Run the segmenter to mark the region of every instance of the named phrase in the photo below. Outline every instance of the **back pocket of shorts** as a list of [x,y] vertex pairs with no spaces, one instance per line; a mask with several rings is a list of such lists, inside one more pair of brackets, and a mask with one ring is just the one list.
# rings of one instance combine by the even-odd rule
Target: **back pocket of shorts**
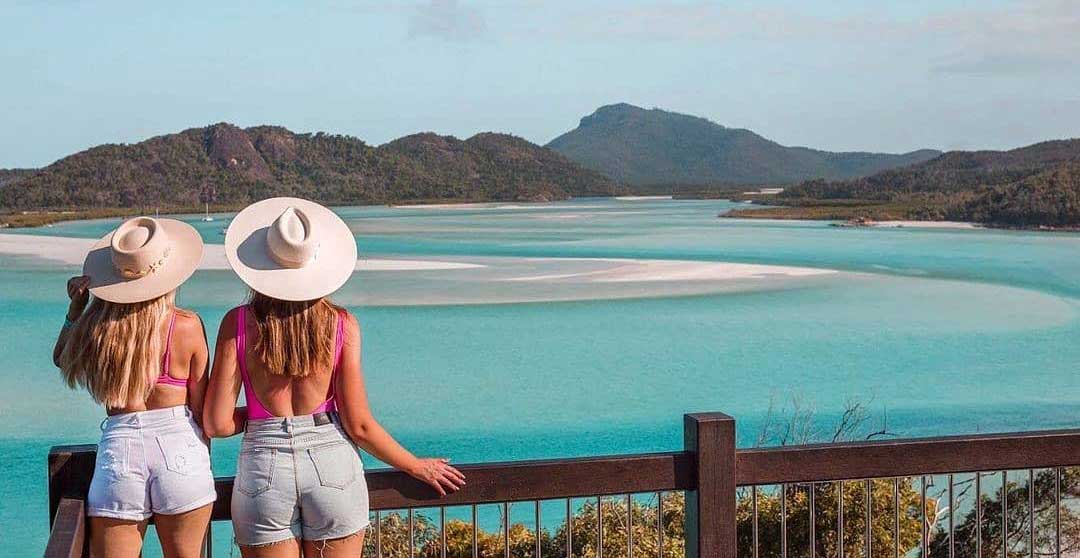
[[157,436],[156,440],[168,470],[183,475],[192,475],[208,469],[208,451],[205,445],[197,439],[194,432],[179,432]]
[[276,449],[257,449],[243,450],[239,456],[235,486],[240,492],[250,497],[255,497],[269,490],[272,482],[275,463]]
[[359,456],[353,445],[343,441],[309,449],[308,452],[316,470],[321,486],[343,489],[355,482],[357,475]]

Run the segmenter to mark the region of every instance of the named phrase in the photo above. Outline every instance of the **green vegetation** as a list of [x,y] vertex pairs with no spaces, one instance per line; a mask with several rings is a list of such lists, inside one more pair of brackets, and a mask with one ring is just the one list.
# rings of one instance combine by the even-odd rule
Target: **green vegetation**
[[303,196],[329,204],[374,204],[426,199],[488,201],[547,201],[575,196],[614,195],[623,191],[614,182],[595,172],[583,169],[555,152],[506,134],[482,133],[465,140],[431,134],[415,134],[375,148],[353,137],[325,134],[297,134],[280,127],[265,126],[243,129],[224,123],[157,137],[133,145],[103,145],[75,154],[35,171],[7,171],[0,175],[0,208],[11,210],[52,209],[105,210],[109,208],[169,207],[198,208],[201,192],[213,191],[216,202],[231,206],[279,195]]
[[740,209],[724,216],[779,218],[844,219],[851,218],[973,221],[1003,227],[1080,228],[1080,140],[1062,140],[1041,143],[1009,151],[951,152],[927,162],[905,168],[885,171],[868,177],[844,181],[811,180],[787,189],[779,195],[760,198],[760,202],[781,207],[758,209]]
[[657,109],[647,110],[628,104],[602,106],[592,114],[581,119],[579,127],[551,141],[547,146],[588,168],[601,172],[635,189],[670,183],[699,184],[747,184],[790,183],[813,178],[841,179],[867,175],[886,169],[925,161],[939,155],[938,151],[922,150],[900,155],[859,152],[836,153],[805,148],[784,146],[744,129],[727,128],[706,119]]

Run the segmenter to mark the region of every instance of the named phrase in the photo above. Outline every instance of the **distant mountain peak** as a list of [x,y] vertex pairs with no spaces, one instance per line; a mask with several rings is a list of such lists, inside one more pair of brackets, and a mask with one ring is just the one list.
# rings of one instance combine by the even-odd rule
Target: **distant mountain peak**
[[578,127],[552,140],[548,146],[586,167],[605,174],[623,183],[633,185],[794,183],[813,178],[848,178],[868,175],[882,170],[921,162],[938,155],[938,151],[922,150],[905,154],[859,153],[839,153],[781,145],[746,129],[725,127],[706,118],[679,113],[659,108],[645,109],[626,102],[600,106],[593,113],[582,118]]

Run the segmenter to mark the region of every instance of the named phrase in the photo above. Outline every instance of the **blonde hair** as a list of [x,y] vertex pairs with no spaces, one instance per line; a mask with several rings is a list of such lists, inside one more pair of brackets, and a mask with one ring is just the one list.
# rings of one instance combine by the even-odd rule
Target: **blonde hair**
[[171,292],[152,300],[134,303],[116,303],[94,298],[85,312],[77,321],[70,332],[59,360],[62,375],[69,387],[84,386],[96,401],[110,408],[125,408],[132,400],[145,400],[150,394],[161,371],[165,342],[160,333],[161,328],[174,308],[175,294]]
[[329,368],[333,365],[337,318],[343,309],[335,305],[326,297],[309,301],[287,301],[274,298],[252,291],[249,304],[256,321],[258,336],[254,346],[254,352],[270,373],[292,377],[304,377],[319,369]]

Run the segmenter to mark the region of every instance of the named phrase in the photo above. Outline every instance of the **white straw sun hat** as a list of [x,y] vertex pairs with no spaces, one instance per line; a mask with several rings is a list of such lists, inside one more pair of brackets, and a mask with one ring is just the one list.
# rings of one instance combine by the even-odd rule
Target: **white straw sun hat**
[[230,265],[243,282],[257,292],[270,297],[290,301],[314,300],[329,295],[341,287],[350,278],[357,261],[357,248],[352,232],[344,221],[329,209],[311,201],[297,198],[280,197],[264,200],[248,206],[233,218],[225,235],[225,252]]
[[84,261],[83,274],[91,278],[89,292],[98,298],[115,303],[132,303],[151,300],[173,291],[191,276],[200,263],[203,251],[203,244],[200,234],[191,226],[178,220],[137,217],[128,220],[95,243]]

